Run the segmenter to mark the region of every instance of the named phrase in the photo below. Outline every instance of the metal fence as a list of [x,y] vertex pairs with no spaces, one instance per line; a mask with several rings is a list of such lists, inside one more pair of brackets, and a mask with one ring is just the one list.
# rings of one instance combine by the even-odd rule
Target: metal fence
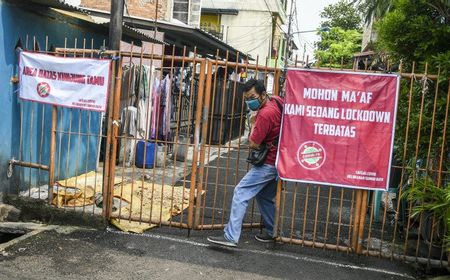
[[[155,226],[166,226],[202,230],[222,229],[227,222],[234,188],[250,167],[246,160],[248,153],[248,136],[247,113],[242,93],[241,73],[264,80],[269,89],[275,94],[282,92],[282,71],[275,68],[225,59],[199,58],[195,50],[189,54],[184,50],[181,56],[175,54],[175,48],[163,50],[162,54],[141,51],[113,52],[95,50],[93,41],[88,48],[85,40],[82,47],[56,49],[50,54],[65,56],[113,56],[111,90],[107,115],[75,109],[65,109],[21,101],[21,123],[18,156],[11,166],[21,166],[17,194],[46,199],[54,206],[86,213],[101,214],[123,229],[143,230]],[[449,78],[438,69],[432,69],[425,64],[417,74],[417,64],[399,65],[399,73],[402,78],[395,144],[397,162],[393,164],[393,173],[398,177],[391,180],[391,189],[389,193],[285,182],[278,182],[276,223],[278,236],[284,242],[314,247],[428,263],[434,265],[447,265],[446,253],[441,234],[443,230],[435,217],[428,215],[411,216],[412,204],[403,198],[402,193],[408,188],[414,188],[416,179],[421,173],[430,176],[442,187],[449,183],[448,116],[450,99]],[[244,227],[260,227],[261,216],[252,201],[244,220]],[[366,69],[351,71],[372,71],[366,64]]]

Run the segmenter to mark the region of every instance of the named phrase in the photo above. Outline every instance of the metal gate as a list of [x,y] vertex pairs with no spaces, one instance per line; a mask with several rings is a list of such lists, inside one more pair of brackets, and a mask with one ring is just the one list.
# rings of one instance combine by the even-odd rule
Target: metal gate
[[[33,169],[49,171],[48,185],[41,185],[43,180],[29,180],[29,186],[20,185],[21,195],[35,197],[35,189],[39,195],[48,190],[47,200],[55,206],[84,213],[101,214],[120,227],[145,229],[155,226],[163,226],[200,230],[222,229],[227,222],[234,188],[250,167],[246,161],[248,150],[248,136],[247,113],[242,93],[242,82],[249,77],[265,80],[268,90],[275,94],[282,92],[282,70],[255,64],[220,59],[199,58],[195,50],[188,52],[185,47],[181,55],[174,48],[153,46],[150,51],[133,45],[128,52],[112,52],[89,49],[84,41],[82,47],[56,49],[54,55],[79,56],[107,56],[113,58],[113,72],[108,110],[106,116],[86,111],[43,106],[37,114],[33,106],[42,106],[22,101],[19,156],[11,165],[20,165],[28,169],[21,169],[21,177]],[[393,194],[296,183],[278,182],[276,223],[278,236],[284,242],[321,248],[421,262],[441,266],[447,265],[445,244],[432,239],[440,238],[438,225],[432,216],[414,218],[410,216],[412,205],[401,198],[405,186],[414,187],[418,173],[429,173],[442,187],[449,183],[448,117],[450,98],[449,78],[425,64],[423,73],[416,73],[417,65],[400,65],[400,74],[402,78],[396,139],[398,163],[392,165],[399,175],[399,182],[389,191]],[[244,220],[244,227],[260,227],[261,216],[252,201]],[[39,154],[49,154],[48,161],[37,158],[27,147],[36,147],[36,137],[42,137]],[[429,231],[414,237],[409,233],[427,222]],[[416,166],[417,159],[422,159],[424,166]],[[353,71],[371,71],[366,65],[366,69]],[[47,142],[44,135],[52,135]],[[45,118],[35,119],[41,113]],[[21,156],[27,153],[33,156]]]

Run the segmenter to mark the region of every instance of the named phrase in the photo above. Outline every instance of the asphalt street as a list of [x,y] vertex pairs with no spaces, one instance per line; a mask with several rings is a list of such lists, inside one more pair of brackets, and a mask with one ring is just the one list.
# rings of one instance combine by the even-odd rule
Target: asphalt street
[[252,239],[257,230],[245,229],[238,248],[232,249],[210,245],[206,240],[207,235],[220,233],[220,231],[192,231],[188,238],[187,231],[169,227],[155,228],[141,235],[124,233],[112,228],[97,230],[61,226],[49,231],[44,231],[12,245],[0,254],[0,279],[215,279],[309,279],[313,280],[326,279],[364,280],[381,279],[422,279],[420,273],[412,266],[396,261],[286,244],[263,244]]

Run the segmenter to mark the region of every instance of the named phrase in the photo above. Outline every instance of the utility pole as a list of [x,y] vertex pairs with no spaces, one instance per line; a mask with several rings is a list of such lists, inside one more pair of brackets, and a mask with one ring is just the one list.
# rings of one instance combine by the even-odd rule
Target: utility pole
[[286,68],[288,64],[290,48],[291,40],[291,34],[292,20],[293,12],[294,0],[291,0],[290,9],[289,19],[288,26],[288,31],[286,43],[285,48],[285,52],[284,50],[285,55],[284,68]]
[[[118,119],[117,101],[120,94],[120,89],[121,69],[122,59],[112,61],[112,71],[111,80],[109,81],[110,93],[108,108],[105,116],[107,121],[106,132],[105,155],[103,173],[103,214],[106,218],[110,218],[113,204],[112,196],[113,192],[115,159],[117,144],[114,136],[117,132],[117,127],[113,125],[114,119]],[[120,52],[120,44],[122,36],[123,17],[124,7],[124,0],[111,0],[111,5],[109,31],[109,50]]]
[[109,49],[112,50],[119,50],[120,46],[120,43],[122,35],[122,30],[124,7],[124,0],[111,0],[110,24],[109,27]]
[[303,57],[302,62],[303,60],[303,65],[306,65],[305,59],[306,51],[306,43],[304,43],[303,53]]

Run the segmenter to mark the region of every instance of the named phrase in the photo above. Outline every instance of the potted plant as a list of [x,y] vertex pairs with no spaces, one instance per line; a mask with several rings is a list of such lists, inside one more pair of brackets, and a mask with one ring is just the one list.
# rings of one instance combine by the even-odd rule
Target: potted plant
[[421,237],[426,241],[430,242],[434,245],[442,246],[443,241],[449,258],[450,258],[450,182],[442,186],[437,186],[434,180],[428,176],[424,176],[422,177],[416,177],[413,186],[411,186],[403,193],[402,197],[406,198],[408,202],[412,205],[411,214],[411,219],[422,219],[421,228],[419,229]]

